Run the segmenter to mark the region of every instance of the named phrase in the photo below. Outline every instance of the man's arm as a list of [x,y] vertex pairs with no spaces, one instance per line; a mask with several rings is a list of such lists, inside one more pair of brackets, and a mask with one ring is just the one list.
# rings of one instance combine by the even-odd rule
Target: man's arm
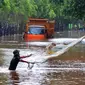
[[30,63],[24,60],[20,59],[20,62],[28,63]]
[[31,63],[23,60],[21,59],[20,58],[20,62],[23,62],[28,64],[28,68],[31,69],[33,68],[31,67],[33,67],[35,63]]
[[32,56],[32,54],[25,56],[20,56],[20,58],[24,58]]

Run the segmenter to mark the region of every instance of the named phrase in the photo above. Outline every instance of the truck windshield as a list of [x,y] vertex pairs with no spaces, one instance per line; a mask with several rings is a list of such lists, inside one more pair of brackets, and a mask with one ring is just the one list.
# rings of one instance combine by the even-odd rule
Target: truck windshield
[[30,27],[29,30],[29,32],[27,33],[32,34],[44,34],[45,33],[45,29],[40,27]]

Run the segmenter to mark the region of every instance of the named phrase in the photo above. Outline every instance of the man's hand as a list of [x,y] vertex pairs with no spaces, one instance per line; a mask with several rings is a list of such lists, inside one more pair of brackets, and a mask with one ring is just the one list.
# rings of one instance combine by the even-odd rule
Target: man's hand
[[31,54],[29,55],[26,56],[29,57],[33,55]]
[[28,62],[28,68],[31,69],[32,69],[35,63],[32,63]]

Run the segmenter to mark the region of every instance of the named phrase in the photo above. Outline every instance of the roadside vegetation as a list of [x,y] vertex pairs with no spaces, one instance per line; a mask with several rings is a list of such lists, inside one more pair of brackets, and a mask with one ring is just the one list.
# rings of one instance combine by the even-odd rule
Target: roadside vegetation
[[84,0],[0,0],[0,28],[7,28],[7,26],[10,28],[16,28],[17,26],[17,32],[20,28],[21,29],[20,34],[23,30],[24,32],[24,27],[29,17],[36,18],[47,18],[51,20],[56,20],[56,29],[59,30],[64,30],[62,29],[66,30],[74,28],[84,28],[85,14],[85,5]]

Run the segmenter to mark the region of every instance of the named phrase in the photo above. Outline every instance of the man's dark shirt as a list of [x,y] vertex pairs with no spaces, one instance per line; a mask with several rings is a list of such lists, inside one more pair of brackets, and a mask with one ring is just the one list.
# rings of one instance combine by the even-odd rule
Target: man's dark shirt
[[16,56],[18,57],[14,56],[11,61],[10,63],[9,70],[16,70],[16,68],[20,60],[20,56]]

